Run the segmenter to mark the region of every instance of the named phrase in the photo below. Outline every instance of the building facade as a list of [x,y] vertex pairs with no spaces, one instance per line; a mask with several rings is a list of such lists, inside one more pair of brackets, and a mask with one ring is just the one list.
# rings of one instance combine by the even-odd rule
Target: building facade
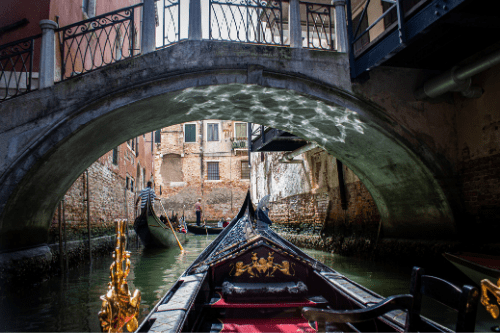
[[250,169],[248,165],[248,159],[246,123],[234,121],[216,120],[203,120],[175,125],[161,129],[161,142],[156,144],[157,149],[155,155],[155,176],[156,192],[161,198],[163,204],[169,215],[173,212],[181,217],[184,211],[187,221],[192,221],[196,219],[193,207],[198,198],[202,199],[203,214],[201,218],[210,221],[231,218],[237,213],[244,199],[250,184]]
[[123,143],[101,157],[96,161],[84,172],[75,181],[67,191],[61,204],[61,210],[57,209],[53,219],[50,233],[51,237],[57,237],[59,216],[66,222],[67,234],[70,239],[77,238],[86,233],[88,219],[94,236],[111,232],[114,228],[114,220],[119,219],[127,219],[131,225],[139,212],[135,207],[135,202],[141,190],[146,187],[149,180],[154,182],[153,175],[154,137],[154,133],[147,133]]

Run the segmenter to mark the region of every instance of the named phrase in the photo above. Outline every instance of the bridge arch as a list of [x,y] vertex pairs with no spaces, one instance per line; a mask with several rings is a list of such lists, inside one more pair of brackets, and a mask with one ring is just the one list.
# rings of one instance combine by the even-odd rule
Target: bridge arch
[[[4,132],[3,136],[11,135],[10,143],[23,147],[18,154],[9,155],[0,180],[6,185],[0,191],[0,250],[31,246],[44,243],[55,207],[75,179],[100,156],[130,138],[160,128],[184,122],[205,119],[229,119],[256,123],[282,129],[316,142],[354,171],[369,190],[379,210],[386,236],[405,237],[427,237],[430,229],[434,238],[454,233],[454,217],[448,198],[436,179],[436,175],[427,158],[408,144],[395,128],[396,124],[383,110],[351,93],[345,54],[328,55],[317,51],[238,45],[213,42],[189,42],[137,58],[127,60],[52,87],[3,103],[0,112],[8,115],[18,108],[30,121]],[[24,125],[43,129],[33,134],[21,133]]]

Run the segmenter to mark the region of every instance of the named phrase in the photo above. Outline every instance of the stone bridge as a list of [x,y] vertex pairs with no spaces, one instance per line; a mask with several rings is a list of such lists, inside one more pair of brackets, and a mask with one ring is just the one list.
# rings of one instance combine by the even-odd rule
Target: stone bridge
[[[412,99],[396,90],[394,80],[399,79],[405,84],[405,74],[398,73],[354,91],[350,80],[348,55],[344,53],[209,41],[185,41],[176,45],[137,57],[121,61],[78,77],[0,103],[0,157],[0,251],[31,247],[47,241],[48,229],[56,206],[75,179],[100,156],[131,137],[178,123],[203,119],[229,119],[261,124],[285,130],[317,143],[341,160],[358,175],[373,197],[381,214],[384,236],[404,238],[440,238],[453,235],[457,230],[460,207],[453,181],[450,163],[432,143],[434,139],[422,140],[425,125],[422,116],[404,112],[405,99]],[[392,88],[396,95],[389,101],[377,92]],[[453,130],[443,127],[438,136]]]

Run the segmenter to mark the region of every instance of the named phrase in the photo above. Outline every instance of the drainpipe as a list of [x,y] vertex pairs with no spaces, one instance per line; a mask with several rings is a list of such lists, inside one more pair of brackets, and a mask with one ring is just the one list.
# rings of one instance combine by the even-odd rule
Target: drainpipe
[[317,147],[317,143],[308,143],[308,144],[294,151],[285,154],[279,161],[281,163],[294,163],[292,162],[294,158],[294,157],[311,150]]
[[435,98],[449,91],[460,92],[464,97],[471,98],[480,98],[484,90],[480,87],[476,86],[472,86],[471,81],[472,76],[492,67],[500,62],[500,49],[483,58],[470,64],[460,67],[454,67],[442,74],[428,81],[419,89],[415,93],[415,99],[420,100],[427,98]]

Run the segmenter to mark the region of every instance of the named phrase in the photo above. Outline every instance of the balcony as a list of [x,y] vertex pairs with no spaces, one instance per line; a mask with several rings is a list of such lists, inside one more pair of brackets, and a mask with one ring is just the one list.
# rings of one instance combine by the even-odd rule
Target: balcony
[[379,65],[444,71],[482,51],[492,51],[497,48],[500,37],[500,15],[491,2],[481,2],[470,0],[347,0],[347,8],[349,38],[351,46],[351,76],[355,78]]

